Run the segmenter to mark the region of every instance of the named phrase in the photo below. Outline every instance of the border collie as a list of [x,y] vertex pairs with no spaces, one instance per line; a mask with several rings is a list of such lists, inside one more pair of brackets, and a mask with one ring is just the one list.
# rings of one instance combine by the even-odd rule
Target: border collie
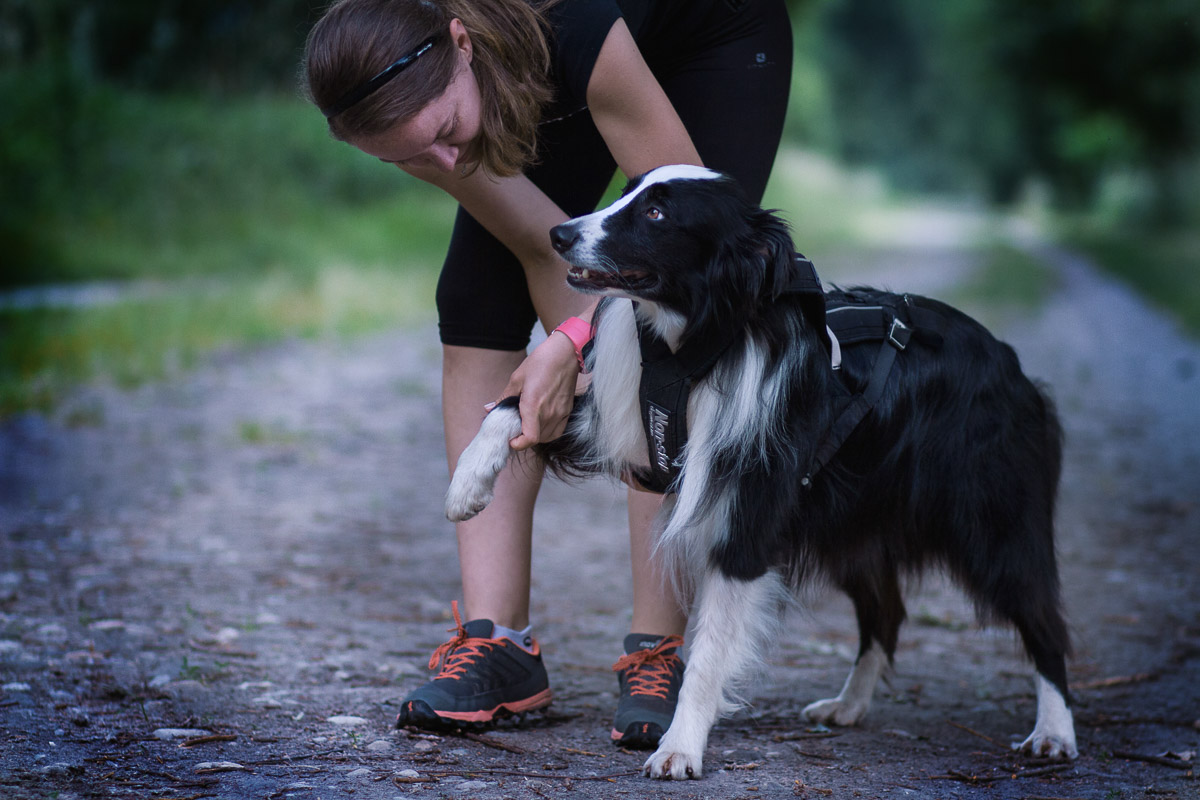
[[[934,300],[862,289],[816,296],[791,291],[801,266],[785,222],[748,201],[731,178],[701,167],[667,166],[633,179],[613,206],[555,227],[552,244],[569,263],[568,283],[578,291],[603,296],[594,320],[595,337],[586,359],[592,383],[576,403],[563,438],[539,447],[553,469],[568,473],[649,474],[660,431],[644,417],[639,396],[645,358],[638,336],[658,338],[674,353],[699,340],[714,352],[706,371],[686,380],[686,440],[675,460],[657,530],[657,550],[693,597],[690,652],[674,718],[643,770],[655,778],[699,778],[708,734],[718,717],[733,708],[731,689],[757,665],[776,632],[782,606],[806,580],[826,580],[853,600],[860,632],[859,655],[839,695],[807,705],[803,713],[813,721],[849,726],[863,718],[880,675],[891,664],[905,612],[899,581],[928,567],[943,568],[966,590],[983,619],[1013,624],[1036,668],[1037,724],[1019,748],[1030,755],[1074,759],[1077,754],[1064,662],[1070,644],[1060,605],[1052,522],[1063,448],[1061,429],[1049,399],[1022,373],[1015,352],[966,315]],[[899,309],[906,306],[942,323],[934,336],[914,336],[894,359],[870,406],[823,458],[822,451],[854,392],[871,383],[879,346],[837,346],[837,334],[824,324],[824,301]],[[485,506],[521,426],[515,397],[497,404],[459,460],[445,503],[450,519],[467,519]]]

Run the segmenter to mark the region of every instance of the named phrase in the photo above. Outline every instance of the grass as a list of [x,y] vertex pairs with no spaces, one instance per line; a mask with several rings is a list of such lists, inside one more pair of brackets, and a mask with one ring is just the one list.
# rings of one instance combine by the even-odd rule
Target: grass
[[[128,386],[168,375],[215,351],[291,338],[352,335],[430,317],[436,275],[452,225],[454,202],[442,193],[328,138],[321,117],[299,99],[286,97],[158,98],[97,87],[78,99],[63,142],[26,120],[38,137],[13,125],[0,143],[0,169],[29,190],[21,197],[7,191],[0,201],[0,250],[9,254],[0,273],[0,286],[110,281],[129,288],[116,303],[73,308],[0,308],[0,416],[29,408],[49,409],[68,387],[100,377]],[[68,134],[83,127],[84,138]]]

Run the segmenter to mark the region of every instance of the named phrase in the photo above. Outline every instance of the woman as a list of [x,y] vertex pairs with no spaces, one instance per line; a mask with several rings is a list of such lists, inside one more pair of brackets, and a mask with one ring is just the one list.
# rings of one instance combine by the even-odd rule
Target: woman
[[[443,352],[443,409],[449,469],[479,428],[488,401],[519,393],[523,432],[511,443],[518,451],[561,434],[572,402],[593,303],[566,288],[565,265],[551,249],[547,231],[562,220],[593,211],[617,167],[629,177],[667,163],[703,164],[738,177],[751,197],[760,200],[777,149],[786,107],[791,65],[791,31],[782,0],[393,0],[339,0],[310,33],[305,59],[310,98],[326,114],[332,135],[449,193],[461,203],[436,295]],[[543,707],[551,701],[548,680],[529,622],[531,518],[542,472],[515,458],[487,511],[457,527],[466,614],[454,638],[436,650],[430,664],[441,672],[405,700],[397,724],[436,727]],[[611,737],[623,746],[653,747],[670,722],[683,669],[678,653],[687,619],[651,560],[650,525],[662,498],[631,490],[629,508],[633,577],[633,627],[617,665],[621,694]],[[538,319],[551,335],[526,358],[529,332]]]

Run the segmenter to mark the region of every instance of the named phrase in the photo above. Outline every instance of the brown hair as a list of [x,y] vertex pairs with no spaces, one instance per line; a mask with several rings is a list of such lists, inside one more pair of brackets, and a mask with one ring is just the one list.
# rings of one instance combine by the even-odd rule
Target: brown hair
[[442,34],[433,47],[401,75],[329,120],[330,134],[343,141],[378,134],[410,118],[443,93],[455,75],[456,49],[448,34],[451,19],[460,19],[472,40],[472,66],[481,96],[481,133],[464,158],[498,177],[518,174],[536,159],[537,128],[542,108],[550,99],[548,30],[542,13],[552,2],[531,3],[526,0],[336,0],[308,35],[304,58],[307,98],[324,109],[435,34]]

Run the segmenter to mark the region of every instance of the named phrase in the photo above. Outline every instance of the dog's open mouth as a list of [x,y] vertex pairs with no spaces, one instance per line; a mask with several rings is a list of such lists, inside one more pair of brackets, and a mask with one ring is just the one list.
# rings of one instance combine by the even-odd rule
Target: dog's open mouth
[[593,267],[581,267],[572,264],[567,271],[567,283],[576,289],[591,290],[613,288],[628,291],[634,291],[647,287],[652,281],[650,274],[640,270],[622,270],[600,269]]

